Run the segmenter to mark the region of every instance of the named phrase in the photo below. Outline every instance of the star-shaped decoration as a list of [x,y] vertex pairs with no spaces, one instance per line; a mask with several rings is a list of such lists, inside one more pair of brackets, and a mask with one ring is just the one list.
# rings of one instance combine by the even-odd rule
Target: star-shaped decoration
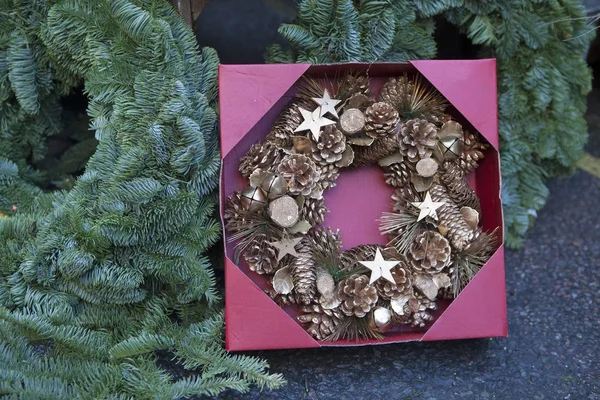
[[339,118],[336,110],[335,111],[335,106],[341,102],[341,100],[331,99],[329,93],[325,88],[324,94],[322,98],[312,98],[320,107],[320,115],[321,117],[328,113],[329,113],[336,118]]
[[335,122],[321,116],[321,106],[312,112],[299,107],[299,110],[303,118],[303,122],[296,128],[294,132],[298,132],[308,130],[310,130],[315,140],[318,141],[320,136],[320,131],[321,127],[332,124],[335,124]]
[[288,254],[292,255],[293,257],[297,257],[298,253],[296,252],[295,247],[302,239],[302,237],[299,238],[283,239],[273,242],[268,242],[278,250],[278,261],[279,261]]
[[424,202],[412,202],[411,204],[419,209],[420,211],[417,221],[420,221],[428,216],[430,216],[436,220],[438,219],[437,215],[436,210],[444,204],[444,202],[433,202],[429,192],[427,192],[425,198]]
[[399,261],[388,261],[384,260],[379,248],[377,248],[375,258],[373,261],[358,261],[363,265],[372,271],[370,279],[370,284],[374,283],[377,280],[382,277],[387,280],[394,284],[396,283],[391,273],[391,269],[399,263]]

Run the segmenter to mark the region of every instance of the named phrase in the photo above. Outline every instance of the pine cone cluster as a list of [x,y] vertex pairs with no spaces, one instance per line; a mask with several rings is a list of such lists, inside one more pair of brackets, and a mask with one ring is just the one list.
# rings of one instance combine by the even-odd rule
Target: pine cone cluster
[[443,202],[444,204],[436,211],[440,224],[444,226],[447,230],[446,234],[453,246],[459,252],[463,250],[477,237],[478,233],[469,227],[462,214],[458,205],[452,201],[445,187],[440,184],[433,184],[429,191],[431,197],[434,202]]
[[333,164],[341,159],[346,146],[346,139],[343,133],[334,126],[336,125],[328,125],[323,128],[318,142],[313,147],[313,156],[316,161],[321,164]]
[[369,82],[369,78],[364,75],[346,74],[340,83],[338,93],[338,98],[343,99],[347,99],[356,94],[361,94],[367,96],[369,96],[371,92]]
[[400,134],[400,142],[399,144],[402,155],[407,157],[409,161],[416,162],[421,159],[430,157],[437,143],[437,129],[435,125],[423,119],[412,119],[403,124]]
[[450,244],[447,239],[437,232],[433,231],[424,231],[416,237],[414,242],[410,246],[408,255],[412,267],[415,272],[419,272],[433,274],[439,273],[445,267],[450,263],[451,249]]
[[289,192],[295,195],[313,196],[320,176],[318,169],[314,162],[309,158],[301,154],[291,154],[284,157],[279,164],[278,168],[278,172],[285,178],[289,185]]
[[324,340],[329,336],[333,334],[337,326],[345,319],[345,315],[337,309],[324,309],[318,304],[308,306],[304,306],[299,309],[306,314],[304,314],[297,317],[300,322],[306,324],[310,324],[306,329],[309,334],[318,340]]
[[375,245],[359,245],[343,252],[340,257],[340,263],[344,271],[351,271],[362,266],[359,261],[371,259],[375,256],[376,250],[379,247]]
[[317,165],[317,169],[319,173],[319,178],[318,183],[323,190],[335,187],[337,179],[339,176],[339,168],[333,164],[326,164],[322,165]]
[[312,106],[311,102],[301,98],[295,98],[289,103],[279,115],[266,138],[267,141],[280,148],[288,148],[292,146],[292,136],[297,135],[294,131],[303,121],[303,117],[299,110],[300,107],[307,109]]
[[354,274],[339,283],[338,296],[342,302],[340,308],[343,313],[348,316],[364,317],[376,304],[378,299],[377,289],[369,284],[369,278],[364,275]]
[[414,296],[418,302],[417,311],[413,313],[412,318],[411,326],[417,328],[422,328],[429,322],[433,320],[433,316],[428,311],[437,309],[437,305],[434,301],[430,300],[426,297],[419,293]]
[[277,249],[268,243],[266,235],[260,233],[246,249],[242,255],[248,264],[250,270],[260,274],[272,274],[279,268]]
[[465,173],[455,162],[444,162],[441,178],[442,183],[447,187],[450,198],[460,207],[465,206],[471,207],[481,213],[480,203],[479,199],[466,180]]
[[307,305],[311,304],[316,298],[316,267],[311,248],[311,243],[309,239],[303,239],[296,247],[298,256],[294,258],[291,266],[294,289],[296,293],[296,298],[298,302]]
[[354,147],[354,159],[351,165],[354,167],[358,167],[368,165],[381,159],[395,152],[398,148],[398,135],[394,134],[377,139],[369,146],[358,146]]
[[401,256],[401,260],[399,264],[394,267],[391,271],[392,277],[394,278],[395,284],[392,283],[385,279],[378,279],[375,283],[379,296],[384,299],[389,300],[397,297],[403,294],[406,294],[411,291],[413,280],[409,265],[404,256]]
[[415,88],[415,83],[406,76],[401,76],[396,78],[390,78],[384,85],[381,90],[379,97],[380,101],[384,101],[392,105],[397,110],[404,110],[409,108],[410,101]]
[[260,143],[260,142],[251,146],[249,150],[240,160],[239,171],[244,177],[248,178],[255,170],[260,169],[272,172],[282,158],[283,152],[275,146],[269,142]]
[[365,124],[365,133],[372,138],[378,138],[386,136],[394,132],[396,129],[400,120],[398,112],[389,103],[383,102],[377,102],[366,109],[365,116],[366,121]]
[[313,226],[320,225],[323,223],[325,215],[328,211],[323,199],[319,199],[305,198],[304,202],[299,212],[299,220],[305,220]]
[[409,324],[413,327],[418,328],[422,328],[429,322],[433,320],[433,317],[430,313],[431,310],[436,310],[437,306],[435,302],[430,300],[426,297],[419,293],[413,293],[403,307],[401,315],[395,313],[395,319],[396,323]]
[[223,217],[226,222],[225,226],[228,231],[233,232],[237,232],[244,223],[244,213],[246,209],[242,202],[241,197],[239,192],[228,197],[226,202],[227,204],[223,214]]
[[481,143],[477,135],[467,131],[464,134],[464,148],[463,152],[459,155],[459,165],[462,170],[467,174],[477,168],[480,160],[484,158],[483,151],[487,149],[488,145]]
[[410,182],[412,170],[410,168],[410,164],[402,162],[398,163],[395,163],[382,167],[385,180],[387,184],[397,188],[407,186]]

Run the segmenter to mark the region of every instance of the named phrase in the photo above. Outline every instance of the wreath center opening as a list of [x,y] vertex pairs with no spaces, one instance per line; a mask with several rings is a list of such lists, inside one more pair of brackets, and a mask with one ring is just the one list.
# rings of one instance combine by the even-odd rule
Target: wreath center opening
[[334,205],[329,207],[323,225],[329,227],[334,231],[339,229],[340,233],[343,238],[342,249],[346,250],[367,243],[385,246],[389,241],[389,237],[380,233],[378,221],[384,212],[390,211],[392,207],[390,198],[394,192],[394,188],[386,183],[380,168],[377,163],[341,172],[336,182],[336,187],[330,189],[323,194],[326,205]]

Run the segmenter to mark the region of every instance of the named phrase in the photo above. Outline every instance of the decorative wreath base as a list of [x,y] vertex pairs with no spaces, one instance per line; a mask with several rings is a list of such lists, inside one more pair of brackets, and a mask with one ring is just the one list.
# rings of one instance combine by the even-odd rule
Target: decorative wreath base
[[[254,273],[272,277],[269,293],[281,306],[293,304],[302,312],[297,318],[317,340],[361,339],[382,339],[384,333],[409,326],[423,329],[433,320],[439,299],[453,299],[467,284],[495,250],[495,236],[485,233],[479,226],[479,201],[465,177],[477,167],[487,147],[476,133],[467,132],[447,113],[445,99],[418,75],[402,75],[387,80],[376,97],[366,74],[348,74],[332,80],[304,80],[299,83],[299,92],[279,115],[265,140],[254,144],[240,160],[239,171],[247,180],[248,186],[229,197],[224,215],[230,240],[236,241],[236,260],[240,255]],[[392,209],[380,218],[380,231],[391,239],[387,246],[362,245],[342,252],[340,234],[322,226],[327,209],[322,194],[335,186],[337,177],[346,169],[371,164],[380,164],[387,183],[395,189]]]

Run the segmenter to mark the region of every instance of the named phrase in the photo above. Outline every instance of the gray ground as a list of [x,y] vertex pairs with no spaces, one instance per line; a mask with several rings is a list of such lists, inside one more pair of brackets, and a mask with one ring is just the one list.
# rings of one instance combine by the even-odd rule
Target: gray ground
[[[580,170],[571,177],[550,182],[551,194],[534,227],[528,234],[526,244],[519,252],[507,252],[506,265],[508,296],[509,338],[427,343],[415,343],[359,348],[337,348],[249,353],[268,359],[273,371],[283,373],[289,384],[280,390],[271,392],[255,390],[245,395],[226,393],[221,399],[433,399],[600,399],[600,301],[598,295],[600,288],[600,212],[597,207],[600,196],[600,179]],[[262,48],[276,38],[274,28],[280,23],[291,19],[289,0],[266,0],[242,3],[236,0],[222,0],[209,3],[196,28],[200,42],[216,47],[225,63],[262,63]],[[590,96],[590,141],[587,151],[600,158],[600,91]],[[231,5],[254,4],[243,8],[242,12],[231,13]],[[248,19],[261,20],[261,24],[247,25]],[[596,2],[590,1],[587,6],[591,11]],[[237,14],[246,21],[235,20]]]

